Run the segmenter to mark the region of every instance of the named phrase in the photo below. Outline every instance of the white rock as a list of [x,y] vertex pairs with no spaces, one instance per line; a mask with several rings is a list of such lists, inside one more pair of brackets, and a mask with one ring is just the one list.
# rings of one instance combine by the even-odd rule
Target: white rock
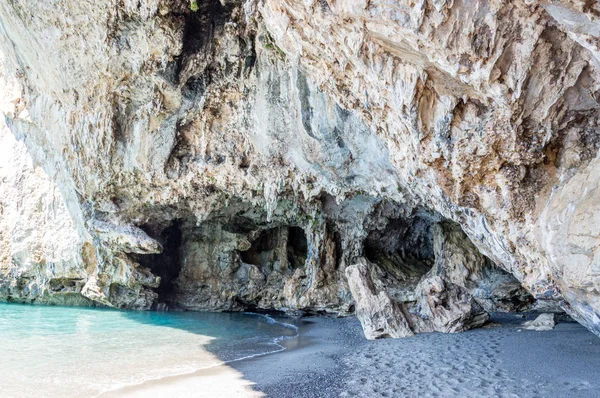
[[555,317],[553,313],[543,313],[538,316],[535,320],[528,321],[523,323],[522,325],[526,330],[545,331],[552,330],[555,325]]

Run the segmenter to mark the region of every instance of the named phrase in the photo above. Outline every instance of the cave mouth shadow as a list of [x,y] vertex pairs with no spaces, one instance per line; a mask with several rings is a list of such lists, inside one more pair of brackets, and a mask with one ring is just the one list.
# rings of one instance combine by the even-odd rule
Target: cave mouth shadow
[[[159,286],[151,286],[152,291],[158,295],[150,308],[156,310],[168,309],[176,311],[183,310],[195,310],[204,311],[204,308],[189,308],[180,305],[179,299],[189,293],[185,290],[190,281],[180,284],[179,277],[182,271],[187,272],[195,266],[195,261],[206,261],[210,265],[206,266],[206,272],[215,278],[223,272],[220,264],[218,269],[210,260],[220,259],[219,254],[209,257],[218,250],[211,250],[215,243],[206,235],[210,229],[203,232],[197,231],[187,219],[173,219],[166,224],[145,225],[141,228],[155,238],[162,246],[161,253],[145,254],[129,253],[130,259],[160,278]],[[236,248],[227,259],[232,268],[238,269],[245,265],[255,266],[266,275],[274,271],[282,272],[283,278],[291,277],[297,269],[305,267],[309,250],[309,243],[304,229],[295,225],[280,225],[267,228],[233,229],[234,232],[226,231],[247,238],[250,243],[248,247]],[[277,313],[277,311],[267,308],[261,308],[258,295],[256,300],[245,301],[243,294],[239,292],[232,297],[233,303],[230,309],[254,312]],[[203,250],[210,255],[200,258],[190,255],[191,250]],[[266,279],[264,283],[255,289],[267,290],[272,287]],[[236,279],[233,287],[240,286],[240,280]],[[199,278],[196,282],[203,283]]]
[[371,263],[378,264],[381,269],[399,281],[410,281],[416,285],[417,281],[432,269],[435,259],[431,219],[422,217],[390,219],[384,229],[375,229],[370,231],[363,243],[363,249],[364,255]]
[[151,270],[154,275],[160,277],[160,285],[153,290],[158,294],[158,298],[157,302],[167,302],[171,294],[175,292],[175,287],[174,282],[177,278],[182,268],[182,264],[183,258],[182,254],[183,234],[182,232],[183,220],[177,219],[161,231],[158,239],[162,245],[163,249],[161,253],[151,254],[130,254],[131,258],[142,266]]
[[515,312],[531,311],[535,303],[534,297],[525,290],[515,276],[498,266],[477,247],[457,222],[447,219],[437,212],[425,209],[421,209],[410,215],[397,218],[389,217],[386,224],[378,224],[370,230],[363,242],[363,254],[370,264],[369,270],[377,280],[378,286],[397,301],[412,305],[416,303],[416,291],[423,278],[429,275],[441,276],[448,283],[454,284],[473,297],[474,301],[487,313],[502,311]]

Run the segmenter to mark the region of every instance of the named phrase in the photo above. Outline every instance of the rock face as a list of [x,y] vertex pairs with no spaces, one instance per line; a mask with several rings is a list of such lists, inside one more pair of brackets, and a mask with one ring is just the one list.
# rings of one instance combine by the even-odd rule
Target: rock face
[[56,186],[39,167],[34,167],[23,143],[17,142],[5,125],[1,123],[0,128],[0,220],[0,300],[12,299],[26,302],[33,299],[43,303],[54,303],[59,304],[72,303],[81,305],[90,304],[89,300],[79,294],[88,276],[84,259],[86,249],[74,226],[61,194]]
[[0,176],[0,297],[10,301],[100,305],[139,309],[174,307],[196,310],[239,310],[253,308],[346,314],[356,310],[369,337],[402,336],[429,330],[453,332],[480,325],[491,310],[564,309],[589,328],[600,334],[600,237],[598,233],[600,115],[598,73],[600,50],[600,8],[585,1],[363,1],[199,0],[196,13],[182,0],[43,1],[0,2],[1,108],[14,139],[3,131]]
[[461,331],[483,325],[489,318],[487,311],[518,311],[528,308],[532,299],[511,276],[496,267],[475,248],[458,226],[446,222],[433,225],[433,266],[428,272],[425,264],[420,268],[425,274],[418,278],[410,272],[418,262],[413,259],[410,263],[398,262],[383,270],[379,263],[385,267],[386,260],[373,263],[361,258],[358,263],[345,268],[350,290],[356,302],[356,313],[362,324],[367,338],[372,339],[383,337],[403,337],[418,333],[436,331],[448,333]]

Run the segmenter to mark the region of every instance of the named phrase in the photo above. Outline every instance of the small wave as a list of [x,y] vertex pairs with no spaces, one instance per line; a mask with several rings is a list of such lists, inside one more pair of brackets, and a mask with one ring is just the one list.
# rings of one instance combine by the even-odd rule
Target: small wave
[[283,341],[287,340],[291,338],[295,338],[299,336],[299,328],[295,325],[288,323],[279,321],[266,314],[255,313],[251,312],[245,312],[244,314],[260,316],[264,318],[270,324],[277,325],[294,330],[295,334],[292,336],[281,336],[273,339],[274,344],[280,347],[280,349],[270,353],[280,352],[286,349],[284,346],[280,344]]
[[[297,334],[299,330],[298,326],[288,323],[279,321],[266,314],[257,313],[251,312],[244,312],[244,314],[251,315],[259,316],[262,317],[267,320],[268,323],[278,325],[295,330]],[[297,335],[295,336],[291,336],[293,337],[297,337]]]

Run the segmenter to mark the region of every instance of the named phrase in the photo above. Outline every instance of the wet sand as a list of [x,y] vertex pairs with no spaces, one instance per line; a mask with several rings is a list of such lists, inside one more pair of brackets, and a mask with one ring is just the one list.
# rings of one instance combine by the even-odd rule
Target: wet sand
[[519,326],[525,319],[512,316],[498,316],[493,319],[499,326],[450,335],[436,333],[424,334],[403,339],[367,341],[363,338],[359,322],[355,319],[310,318],[295,322],[300,328],[300,337],[285,341],[286,351],[236,362],[197,372],[191,375],[162,379],[120,392],[118,396],[237,397],[267,396],[272,397],[542,397],[600,397],[600,339],[575,322],[560,322],[553,331],[540,332],[524,330]]

